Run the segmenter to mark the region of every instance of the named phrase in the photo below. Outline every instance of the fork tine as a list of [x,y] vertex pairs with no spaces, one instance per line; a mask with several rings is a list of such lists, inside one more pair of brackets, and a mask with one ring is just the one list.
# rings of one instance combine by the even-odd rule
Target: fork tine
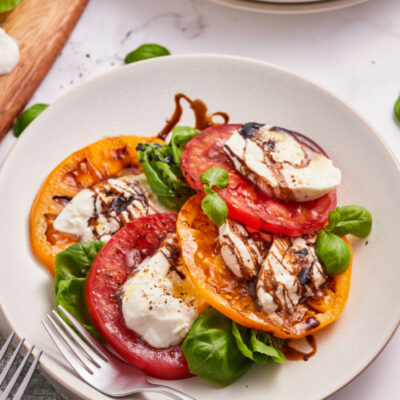
[[93,350],[106,361],[108,361],[108,358],[106,354],[104,354],[105,349],[103,345],[88,332],[66,309],[60,305],[57,307],[68,320],[75,328],[88,342],[88,343]]
[[42,353],[41,349],[38,354],[35,357],[32,363],[16,393],[13,398],[13,400],[21,400],[22,396],[26,389],[28,385],[36,367],[42,354]]
[[14,330],[9,336],[6,341],[2,347],[0,351],[0,362],[3,358],[15,334]]
[[81,347],[81,348],[95,365],[99,368],[103,362],[104,364],[104,360],[100,357],[87,345],[85,341],[81,339],[63,319],[59,316],[55,310],[53,310],[52,313],[59,323],[63,326],[64,330],[66,330],[70,337],[75,343],[76,345]]
[[68,336],[57,324],[51,317],[50,315],[47,315],[47,317],[52,326],[55,331],[57,331],[59,337],[63,339],[64,343],[68,346],[71,351],[75,356],[90,373],[94,373],[87,359],[84,358],[80,349],[73,342]]
[[21,348],[23,343],[24,343],[25,339],[24,338],[20,340],[20,341],[6,365],[4,369],[0,375],[0,385],[3,383],[6,376],[11,366],[15,359]]
[[85,379],[88,379],[91,375],[77,360],[73,352],[69,348],[69,347],[64,344],[63,340],[61,340],[56,332],[51,329],[43,318],[41,321],[49,335],[56,345],[62,354],[71,366],[79,375]]
[[0,396],[0,400],[6,400],[17,380],[22,371],[22,370],[28,359],[34,347],[33,345],[28,352],[26,354],[23,359],[18,368],[9,382],[3,392]]

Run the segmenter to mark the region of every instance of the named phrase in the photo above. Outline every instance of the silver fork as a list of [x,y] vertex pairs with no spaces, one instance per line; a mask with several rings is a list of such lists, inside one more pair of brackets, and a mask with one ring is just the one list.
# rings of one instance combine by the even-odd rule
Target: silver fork
[[61,306],[57,306],[60,311],[85,340],[82,339],[58,314],[54,309],[47,317],[48,322],[42,318],[42,323],[50,336],[60,351],[72,367],[81,378],[90,385],[101,392],[112,397],[121,397],[136,393],[145,392],[157,392],[162,393],[176,400],[194,400],[193,398],[179,391],[167,386],[161,385],[156,385],[149,382],[144,372],[120,360],[90,334],[86,330],[72,315]]
[[[23,369],[33,350],[35,346],[32,346],[26,354],[14,374],[11,378],[3,392],[0,391],[0,400],[7,400],[8,397]],[[42,353],[40,350],[35,357],[32,363],[18,389],[13,398],[13,400],[20,400],[28,385],[36,367]],[[3,370],[0,374],[0,385],[2,385],[23,344],[25,340],[23,337],[18,344]],[[15,332],[12,332],[4,344],[0,351],[0,362],[6,354],[8,348],[10,345],[15,334]]]

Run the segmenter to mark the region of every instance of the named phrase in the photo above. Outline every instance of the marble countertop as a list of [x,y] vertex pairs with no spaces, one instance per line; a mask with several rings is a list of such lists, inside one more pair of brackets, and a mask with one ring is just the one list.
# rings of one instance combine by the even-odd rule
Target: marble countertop
[[[148,42],[154,42],[167,46],[173,54],[192,53],[219,53],[245,56],[267,61],[292,70],[323,86],[349,103],[380,132],[396,156],[400,161],[400,125],[393,116],[393,105],[400,92],[400,58],[399,54],[400,32],[400,0],[372,0],[355,7],[331,12],[305,15],[276,15],[260,14],[230,9],[202,0],[91,0],[88,6],[61,54],[37,91],[30,103],[50,103],[81,83],[104,72],[110,71],[122,65],[124,56],[139,45]],[[336,400],[392,398],[400,398],[400,332],[398,331],[376,360],[361,375],[332,398]],[[0,144],[0,164],[16,140],[10,132]]]

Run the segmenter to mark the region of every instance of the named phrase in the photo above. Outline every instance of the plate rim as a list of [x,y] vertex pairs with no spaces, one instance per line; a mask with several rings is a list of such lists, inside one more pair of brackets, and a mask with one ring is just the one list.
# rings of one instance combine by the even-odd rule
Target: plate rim
[[[357,110],[345,100],[335,93],[327,89],[323,86],[302,75],[287,68],[268,62],[248,57],[209,53],[194,53],[190,54],[173,55],[141,61],[140,64],[169,63],[171,59],[203,59],[224,60],[228,59],[235,62],[247,63],[264,67],[287,74],[298,79],[310,85],[339,102],[347,108],[364,124],[372,131],[379,140],[396,166],[398,175],[400,176],[400,162],[393,153],[389,145],[374,126]],[[367,363],[354,373],[345,383],[341,383],[323,398],[328,398],[348,385],[352,382],[364,371],[369,367],[382,352],[390,341],[400,324],[400,314],[391,330],[383,340],[381,346]],[[65,97],[73,96],[84,87],[94,85],[109,75],[117,74],[124,69],[134,69],[139,64],[131,64],[122,66],[94,77],[74,88],[54,101],[51,105],[63,101]],[[56,375],[52,373],[51,368],[39,361],[41,371],[63,387],[82,398],[86,398],[86,394],[79,389],[67,383],[69,381],[60,381]],[[0,166],[0,176],[2,176],[4,168],[8,163],[11,155],[17,150],[27,134],[23,135],[14,144],[6,156],[3,162]],[[11,322],[2,305],[0,297],[0,311],[4,321],[9,329],[13,329]],[[40,114],[26,129],[29,136],[30,128],[43,118]],[[24,343],[25,350],[28,350],[28,343]],[[20,337],[17,331],[15,336]],[[44,354],[44,360],[48,356]],[[82,380],[85,385],[89,385]],[[36,348],[33,353],[37,352]]]
[[278,3],[271,1],[243,0],[208,0],[212,3],[242,11],[247,11],[256,13],[280,15],[306,14],[319,13],[333,11],[355,6],[366,2],[369,0],[325,0],[314,2],[292,4],[284,3]]

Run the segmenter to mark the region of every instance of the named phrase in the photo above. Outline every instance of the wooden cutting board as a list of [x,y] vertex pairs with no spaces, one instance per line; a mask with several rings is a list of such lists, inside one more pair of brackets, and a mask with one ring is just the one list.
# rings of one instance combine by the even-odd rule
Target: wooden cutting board
[[18,65],[10,74],[0,76],[0,140],[9,131],[17,118],[56,59],[87,4],[87,0],[24,0],[17,7],[10,12],[0,17],[0,25],[9,34],[17,40],[20,50],[20,60]]

